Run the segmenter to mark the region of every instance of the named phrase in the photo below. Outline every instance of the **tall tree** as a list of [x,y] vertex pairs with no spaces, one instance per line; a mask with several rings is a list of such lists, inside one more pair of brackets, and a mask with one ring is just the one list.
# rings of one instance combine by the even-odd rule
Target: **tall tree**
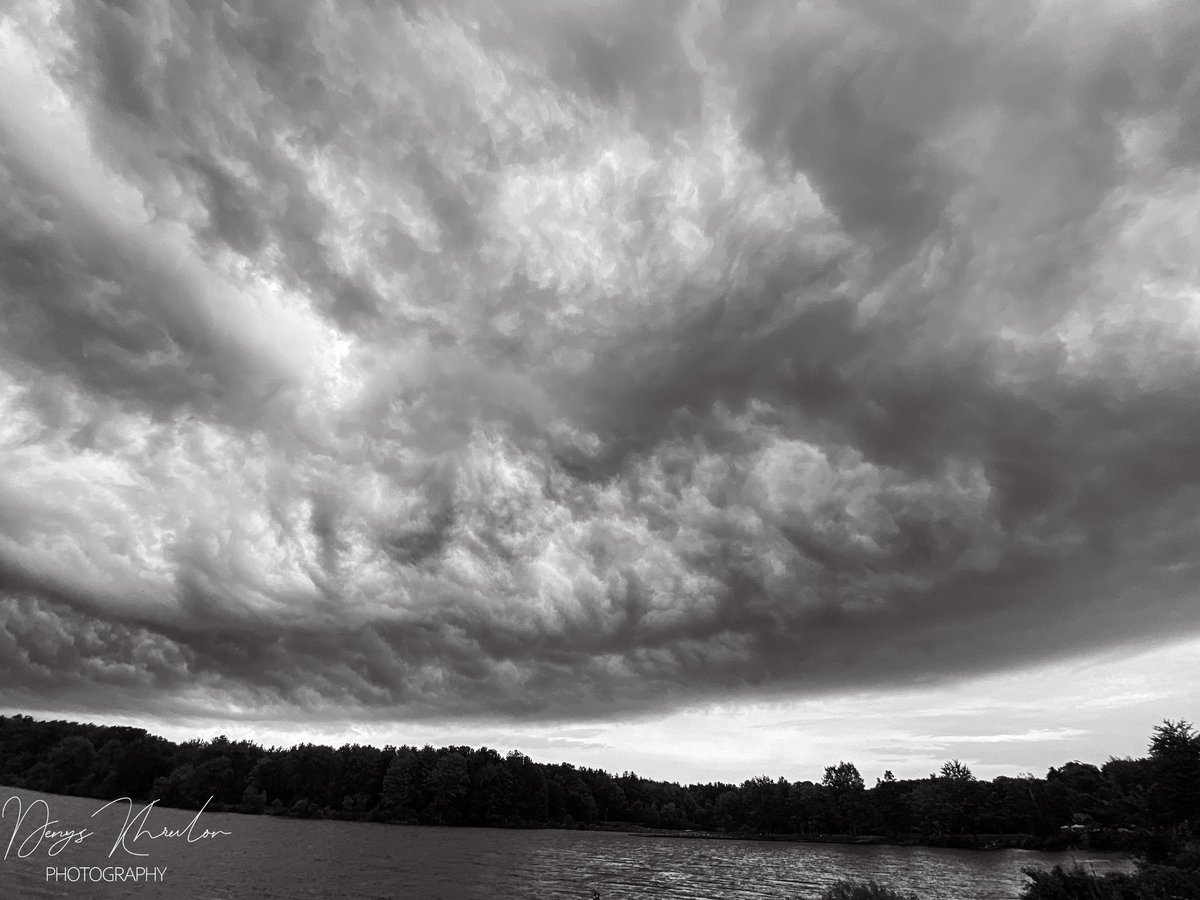
[[1161,826],[1200,825],[1200,736],[1189,722],[1167,720],[1155,728],[1149,747],[1153,779],[1148,798],[1149,813],[1153,823]]

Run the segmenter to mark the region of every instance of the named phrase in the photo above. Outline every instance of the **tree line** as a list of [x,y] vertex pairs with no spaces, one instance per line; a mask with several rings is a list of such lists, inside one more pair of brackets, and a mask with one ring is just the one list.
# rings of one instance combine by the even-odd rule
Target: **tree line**
[[107,799],[124,796],[183,808],[221,811],[415,824],[515,827],[609,827],[681,830],[809,839],[882,840],[956,846],[1020,846],[1050,849],[1082,844],[1097,849],[1146,850],[1163,835],[1200,825],[1200,739],[1188,723],[1167,721],[1155,729],[1145,758],[1111,758],[1101,766],[1075,760],[1049,769],[1046,774],[978,780],[964,763],[952,759],[924,779],[898,779],[887,771],[868,787],[855,764],[843,761],[828,766],[819,782],[761,776],[741,782],[682,785],[566,764],[537,763],[517,750],[504,754],[489,748],[301,744],[286,749],[221,738],[174,743],[142,729],[0,716],[0,784],[33,790]]

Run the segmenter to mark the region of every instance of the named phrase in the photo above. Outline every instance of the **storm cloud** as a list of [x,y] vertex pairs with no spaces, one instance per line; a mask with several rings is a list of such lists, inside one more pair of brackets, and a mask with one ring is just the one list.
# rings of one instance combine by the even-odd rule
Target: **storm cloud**
[[10,705],[190,714],[570,717],[612,715],[709,699],[915,683],[1199,630],[1200,485],[1200,5],[1184,2],[558,2],[542,3],[124,2],[3,4],[0,21],[0,694]]

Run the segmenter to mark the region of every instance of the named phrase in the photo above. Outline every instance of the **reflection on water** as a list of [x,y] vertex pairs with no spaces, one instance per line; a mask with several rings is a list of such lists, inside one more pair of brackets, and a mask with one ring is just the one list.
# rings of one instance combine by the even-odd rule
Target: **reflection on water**
[[[675,839],[596,832],[400,827],[347,822],[307,821],[204,812],[193,835],[209,830],[231,833],[189,843],[183,838],[131,841],[128,846],[149,856],[137,859],[120,850],[108,856],[125,822],[126,808],[113,807],[92,818],[102,802],[0,788],[0,803],[12,796],[47,800],[56,829],[88,828],[94,835],[48,858],[44,846],[27,858],[17,859],[17,850],[37,816],[30,816],[0,867],[0,898],[278,898],[431,898],[586,898],[596,890],[603,900],[675,898],[723,900],[727,898],[813,898],[837,878],[874,878],[933,900],[1006,900],[1019,896],[1023,867],[1089,860],[1101,854],[1049,854],[1020,851],[975,852],[940,849]],[[46,868],[113,866],[167,867],[163,883],[73,883],[46,881]],[[154,808],[145,821],[148,830],[185,829],[195,813]],[[7,846],[16,826],[14,804],[0,824],[0,847]],[[1112,856],[1095,860],[1096,868],[1128,865]]]

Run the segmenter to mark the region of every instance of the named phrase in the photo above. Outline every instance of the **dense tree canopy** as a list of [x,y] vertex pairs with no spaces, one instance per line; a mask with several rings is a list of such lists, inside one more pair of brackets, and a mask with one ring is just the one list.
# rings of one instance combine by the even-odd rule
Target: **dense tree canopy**
[[952,759],[926,779],[903,780],[886,771],[869,790],[855,764],[843,760],[826,768],[820,783],[758,776],[739,785],[720,783],[681,785],[564,764],[542,764],[514,750],[506,755],[489,748],[344,745],[338,748],[309,744],[284,749],[224,738],[176,744],[136,728],[91,725],[0,716],[0,783],[23,788],[104,798],[125,796],[172,805],[281,815],[447,825],[640,827],[816,837],[868,835],[967,846],[997,844],[1051,847],[1086,841],[1092,847],[1131,847],[1155,829],[1200,827],[1200,738],[1187,722],[1167,722],[1155,729],[1146,759],[1109,759],[1102,767],[1074,760],[1049,770],[1046,776],[977,780],[965,763]]

